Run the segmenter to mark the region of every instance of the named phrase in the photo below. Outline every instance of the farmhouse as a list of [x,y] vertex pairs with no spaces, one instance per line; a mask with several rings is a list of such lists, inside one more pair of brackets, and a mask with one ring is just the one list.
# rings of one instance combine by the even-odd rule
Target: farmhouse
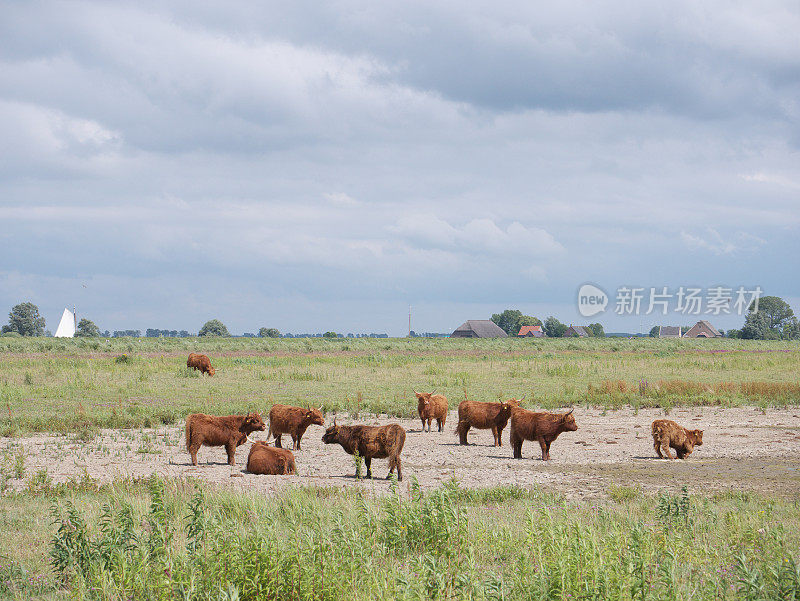
[[522,326],[518,334],[519,337],[545,337],[545,334],[542,329],[542,325],[536,325],[532,326]]
[[581,326],[576,326],[570,325],[564,333],[562,337],[588,337],[593,336],[591,332],[587,327]]
[[682,337],[681,326],[659,326],[658,337],[661,338],[678,338]]
[[468,320],[461,325],[451,334],[451,338],[498,338],[507,337],[506,332],[490,320]]
[[683,336],[685,338],[714,338],[724,336],[706,320],[699,321],[686,332]]

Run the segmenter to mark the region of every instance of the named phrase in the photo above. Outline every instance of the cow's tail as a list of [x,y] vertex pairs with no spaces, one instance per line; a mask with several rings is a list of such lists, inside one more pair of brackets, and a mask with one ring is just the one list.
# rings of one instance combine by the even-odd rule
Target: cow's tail
[[187,420],[185,428],[185,440],[186,448],[189,449],[191,442],[191,415]]

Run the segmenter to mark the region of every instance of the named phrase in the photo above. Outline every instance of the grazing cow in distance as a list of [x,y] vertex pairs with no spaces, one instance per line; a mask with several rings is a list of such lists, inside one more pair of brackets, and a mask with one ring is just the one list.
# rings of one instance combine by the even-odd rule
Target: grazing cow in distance
[[252,445],[248,456],[247,467],[247,471],[254,474],[265,475],[292,475],[296,474],[296,467],[294,455],[291,451],[280,448],[270,447],[266,442],[258,441]]
[[406,432],[401,426],[394,424],[379,426],[358,425],[354,426],[339,426],[335,424],[327,429],[322,439],[325,444],[340,444],[348,454],[353,455],[357,452],[362,457],[367,468],[367,478],[371,478],[371,459],[376,458],[389,458],[389,473],[386,478],[389,479],[396,468],[398,481],[402,481],[402,473],[400,456],[406,437]]
[[210,359],[206,355],[193,353],[190,353],[187,360],[187,368],[199,370],[203,374],[207,374],[211,377],[213,377],[215,373],[215,369],[211,365]]
[[467,400],[465,391],[465,400],[460,403],[458,407],[459,422],[456,431],[459,435],[461,445],[468,445],[467,434],[470,428],[483,429],[491,429],[494,439],[494,446],[502,446],[501,440],[502,432],[507,424],[513,409],[519,406],[520,400],[513,399],[503,402],[497,402],[491,403]]
[[679,425],[672,420],[660,419],[654,421],[651,427],[654,444],[654,448],[659,458],[664,458],[662,450],[670,460],[674,459],[670,451],[670,447],[675,449],[678,459],[684,459],[693,452],[694,446],[701,446],[703,443],[703,430],[689,430]]
[[324,426],[324,419],[321,412],[322,406],[318,409],[306,409],[299,407],[277,404],[270,409],[269,417],[270,421],[268,437],[275,436],[275,447],[282,448],[281,438],[282,434],[289,434],[293,441],[293,450],[301,450],[300,443],[303,435],[310,424]]
[[235,465],[235,452],[237,447],[245,442],[250,432],[266,430],[266,426],[260,414],[256,412],[245,415],[217,416],[203,414],[192,414],[187,417],[185,431],[186,446],[192,461],[192,465],[197,465],[197,452],[201,446],[225,446],[229,465]]
[[443,431],[447,417],[449,408],[447,400],[445,396],[432,393],[419,393],[414,391],[418,401],[418,413],[422,423],[422,430],[425,431],[426,421],[427,423],[427,431],[430,432],[432,419],[436,419],[439,433]]
[[545,412],[534,412],[519,408],[515,408],[511,417],[510,443],[513,451],[513,458],[522,459],[522,445],[524,440],[539,441],[543,461],[551,460],[549,452],[551,443],[564,431],[576,431],[578,427],[572,414],[574,409],[565,414],[561,414]]

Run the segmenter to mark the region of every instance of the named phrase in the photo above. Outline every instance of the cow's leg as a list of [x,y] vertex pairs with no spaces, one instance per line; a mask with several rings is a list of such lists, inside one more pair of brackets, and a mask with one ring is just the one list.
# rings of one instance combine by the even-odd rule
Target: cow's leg
[[669,442],[668,441],[664,441],[663,443],[662,441],[662,450],[666,455],[668,459],[673,460],[674,458],[671,453],[670,448]]
[[492,426],[491,429],[494,439],[494,446],[498,446],[498,430],[497,426]]
[[458,430],[460,439],[460,445],[467,445],[468,443],[467,438],[467,434],[471,426],[466,422],[459,422],[458,426]]
[[300,450],[300,442],[302,435],[303,434],[298,433],[297,435],[292,437],[293,439],[293,450]]
[[438,432],[442,432],[444,428],[444,423],[441,419],[437,418],[437,426]]
[[547,460],[550,460],[550,456],[549,451],[551,443],[551,441],[546,441],[546,450]]
[[420,417],[421,421],[421,426],[422,432],[425,432],[425,419],[424,417]]
[[282,448],[281,439],[282,434],[277,434],[275,438],[275,446],[278,448]]
[[397,477],[398,481],[402,481],[402,477],[401,462],[399,455],[395,457],[395,463],[397,470]]
[[542,460],[545,461],[548,459],[547,452],[547,448],[546,443],[544,439],[540,437],[538,441],[540,445],[542,456]]
[[431,428],[432,418],[429,417],[427,420],[427,430],[430,434],[431,431]]
[[235,452],[237,446],[235,441],[230,441],[225,445],[228,459],[228,464],[232,466],[235,465]]
[[512,448],[513,454],[514,459],[522,459],[522,454],[521,452],[523,440],[517,435],[513,429],[512,430],[510,438],[510,443]]
[[369,480],[370,479],[372,478],[371,467],[371,458],[369,457],[365,457],[364,460],[365,466],[366,464],[367,470],[366,476]]
[[502,445],[502,435],[503,427],[498,427],[497,432],[497,446],[501,447]]
[[197,466],[197,453],[199,449],[200,445],[198,445],[192,444],[189,449],[189,452],[191,457],[191,461],[193,466]]
[[661,443],[658,439],[654,439],[654,448],[656,453],[658,457],[659,458],[663,459],[664,458],[661,451]]

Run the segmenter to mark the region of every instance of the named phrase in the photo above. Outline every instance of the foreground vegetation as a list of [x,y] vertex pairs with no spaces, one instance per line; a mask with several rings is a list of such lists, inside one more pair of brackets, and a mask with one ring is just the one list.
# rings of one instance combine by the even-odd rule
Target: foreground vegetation
[[[466,393],[473,399],[484,400],[526,396],[527,404],[548,407],[588,404],[615,407],[625,405],[666,407],[705,404],[780,406],[800,404],[797,366],[800,361],[800,343],[792,341],[613,339],[500,339],[496,340],[418,339],[99,339],[0,338],[0,435],[11,436],[32,431],[82,432],[88,435],[97,427],[135,427],[174,422],[193,411],[225,413],[267,409],[276,402],[324,405],[325,411],[368,412],[410,417],[416,410],[413,388],[436,389],[457,403]],[[185,369],[185,358],[190,350],[210,355],[218,372],[213,379]]]
[[653,498],[631,488],[612,488],[609,501],[598,505],[570,502],[542,491],[513,488],[466,490],[453,483],[424,494],[411,484],[410,493],[377,499],[333,489],[294,489],[278,497],[197,489],[187,483],[121,482],[98,490],[87,484],[2,499],[0,539],[5,556],[0,561],[0,597],[21,598],[242,600],[337,599],[796,599],[800,593],[800,507],[795,503],[740,493],[703,497],[676,490]]

